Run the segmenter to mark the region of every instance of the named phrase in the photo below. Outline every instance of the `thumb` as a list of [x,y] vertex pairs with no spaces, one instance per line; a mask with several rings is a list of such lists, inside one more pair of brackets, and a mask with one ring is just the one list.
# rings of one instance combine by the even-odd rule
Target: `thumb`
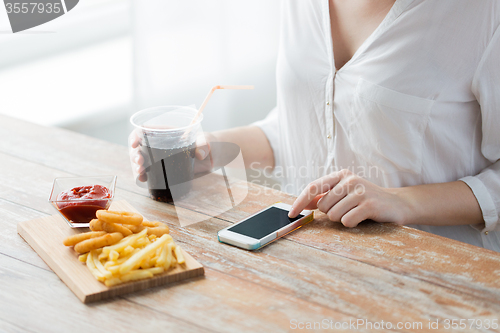
[[210,146],[207,142],[204,136],[205,135],[201,135],[197,138],[196,142],[196,146],[195,155],[198,160],[203,160],[209,155],[210,151]]

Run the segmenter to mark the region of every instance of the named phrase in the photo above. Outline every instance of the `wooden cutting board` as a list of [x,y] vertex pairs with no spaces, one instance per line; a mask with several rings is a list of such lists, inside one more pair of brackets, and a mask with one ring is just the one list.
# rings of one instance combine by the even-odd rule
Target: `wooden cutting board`
[[[71,229],[60,215],[46,217],[19,223],[17,229],[18,233],[73,292],[84,303],[97,301],[145,289],[204,275],[204,267],[183,250],[186,263],[168,271],[145,280],[134,281],[113,287],[107,287],[102,283],[96,280],[84,263],[78,261],[78,255],[71,247],[63,246],[63,240],[68,236],[90,230],[86,228]],[[114,201],[109,210],[138,212],[127,201]]]

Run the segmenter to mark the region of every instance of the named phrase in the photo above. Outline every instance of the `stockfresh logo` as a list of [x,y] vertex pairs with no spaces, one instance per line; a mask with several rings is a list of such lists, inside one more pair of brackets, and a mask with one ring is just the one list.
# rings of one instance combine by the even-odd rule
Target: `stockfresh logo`
[[35,1],[25,2],[17,0],[3,0],[13,33],[23,31],[38,26],[55,19],[65,14],[74,8],[80,0],[59,0]]

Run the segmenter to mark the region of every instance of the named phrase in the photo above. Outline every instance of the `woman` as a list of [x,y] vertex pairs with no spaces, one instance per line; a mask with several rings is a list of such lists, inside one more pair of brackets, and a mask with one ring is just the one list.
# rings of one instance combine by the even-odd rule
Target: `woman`
[[[500,81],[500,4],[495,0],[474,1],[466,0],[314,0],[310,1],[284,1],[277,71],[278,103],[266,119],[247,127],[213,133],[206,138],[210,141],[232,141],[241,147],[246,164],[271,169],[281,179],[284,191],[299,195],[289,215],[294,216],[304,208],[317,208],[335,222],[354,227],[366,219],[403,225],[416,225],[421,229],[500,252],[500,92],[496,88]],[[204,159],[208,154],[207,145],[197,148],[197,158]]]

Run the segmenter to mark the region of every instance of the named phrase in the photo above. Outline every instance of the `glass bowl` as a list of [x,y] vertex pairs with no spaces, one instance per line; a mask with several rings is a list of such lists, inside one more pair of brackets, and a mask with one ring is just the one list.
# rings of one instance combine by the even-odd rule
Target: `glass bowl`
[[[117,176],[108,176],[76,177],[62,177],[54,179],[53,185],[49,199],[49,201],[61,215],[71,228],[78,228],[89,227],[89,223],[92,219],[96,218],[95,214],[97,210],[108,209],[114,197]],[[100,185],[106,187],[110,193],[110,198],[96,199],[78,199],[58,200],[58,196],[61,192],[70,190],[76,187],[88,186],[91,185]]]

